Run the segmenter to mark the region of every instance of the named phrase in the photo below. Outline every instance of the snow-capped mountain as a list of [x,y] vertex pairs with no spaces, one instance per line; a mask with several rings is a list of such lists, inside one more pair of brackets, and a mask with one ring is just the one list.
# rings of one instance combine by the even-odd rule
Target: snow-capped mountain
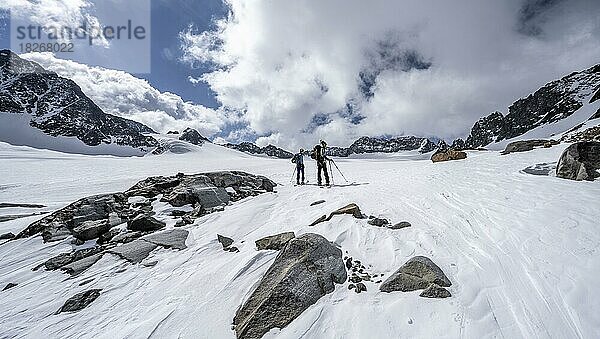
[[[460,139],[456,140],[453,144],[456,148],[467,148],[472,149],[485,146],[491,143],[499,142],[520,136],[538,127],[555,123],[570,117],[586,105],[596,102],[600,97],[600,63],[588,69],[578,72],[574,72],[558,80],[550,82],[532,94],[518,100],[509,107],[508,114],[504,115],[500,112],[495,112],[481,119],[474,124],[470,134],[464,142]],[[579,124],[589,119],[600,117],[600,108],[598,110],[582,117],[584,119],[575,123]],[[557,131],[564,132],[567,130]]]
[[269,145],[264,147],[260,147],[250,142],[243,142],[239,144],[235,144],[229,143],[224,146],[226,147],[250,154],[263,155],[279,158],[286,159],[290,159],[293,157],[293,153],[287,151],[272,145]]
[[328,152],[330,156],[347,157],[353,154],[376,153],[393,153],[401,151],[410,151],[417,150],[422,153],[427,153],[436,149],[436,144],[432,141],[426,138],[411,136],[404,136],[386,139],[386,138],[367,137],[366,136],[358,139],[347,148],[341,147],[328,147]]
[[[109,146],[126,147],[131,149],[129,153],[145,153],[157,146],[157,141],[152,137],[143,135],[146,133],[155,133],[152,129],[140,123],[105,113],[90,99],[84,94],[76,83],[46,70],[37,63],[25,60],[8,50],[1,50],[0,55],[0,119],[2,120],[0,138],[10,143],[67,151],[65,144],[79,144],[76,149],[87,149],[83,153],[92,152],[93,147],[104,150]],[[52,137],[45,139],[43,135]]]

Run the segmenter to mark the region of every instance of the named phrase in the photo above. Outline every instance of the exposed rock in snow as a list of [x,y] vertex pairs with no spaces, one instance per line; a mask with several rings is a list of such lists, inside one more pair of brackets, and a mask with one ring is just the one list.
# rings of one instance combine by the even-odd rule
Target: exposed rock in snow
[[353,216],[358,219],[365,219],[366,217],[361,211],[359,207],[355,203],[351,203],[337,210],[332,212],[328,217],[324,215],[319,218],[308,226],[314,226],[322,222],[332,220],[333,216],[338,215],[349,214]]
[[259,147],[253,143],[247,142],[243,142],[239,144],[226,144],[225,147],[226,147],[250,154],[265,155],[272,157],[280,158],[285,159],[289,159],[293,158],[293,153],[282,149],[272,145],[269,145],[265,147]]
[[5,291],[12,288],[17,286],[19,284],[15,283],[9,283],[1,290],[4,291]]
[[217,239],[221,245],[222,245],[224,250],[226,250],[233,244],[234,240],[228,237],[217,234]]
[[[451,282],[446,276],[441,269],[428,258],[421,256],[416,256],[409,260],[380,286],[380,291],[387,292],[399,291],[406,292],[428,288],[431,284],[435,284],[441,287],[447,287],[451,286]],[[426,293],[426,297],[438,292],[434,289]]]
[[108,232],[111,227],[107,219],[101,219],[103,220],[85,221],[78,226],[72,229],[73,235],[77,238],[84,241],[95,239],[104,233]]
[[[102,144],[115,144],[121,146],[129,146],[139,149],[142,154],[159,145],[155,139],[141,133],[154,133],[151,129],[143,124],[104,113],[98,106],[81,91],[80,87],[70,80],[60,77],[56,73],[47,71],[36,63],[22,59],[17,55],[7,50],[3,50],[0,54],[0,111],[2,115],[27,115],[25,122],[32,128],[36,128],[51,136],[75,137],[87,146],[98,146]],[[0,134],[3,141],[15,142],[12,138],[17,136],[10,134],[8,130]]]
[[410,223],[406,221],[402,221],[402,222],[397,223],[388,227],[388,228],[393,229],[400,229],[408,227],[411,227],[411,225]]
[[555,173],[556,169],[556,162],[552,162],[554,163],[546,163],[536,164],[528,167],[522,170],[525,173],[533,175],[547,176],[551,173]]
[[94,255],[102,252],[103,248],[99,246],[98,246],[77,250],[70,253],[62,253],[56,256],[49,259],[45,262],[43,264],[46,270],[55,270],[72,263]]
[[141,239],[137,239],[132,241],[110,249],[107,252],[118,255],[120,257],[134,264],[140,263],[144,259],[149,256],[150,252],[151,252],[159,246],[155,244]]
[[100,296],[101,289],[92,289],[77,294],[68,299],[65,303],[55,314],[66,312],[73,312],[81,310],[85,308],[94,301]]
[[141,240],[147,241],[154,244],[164,247],[169,248],[178,249],[182,250],[187,248],[185,242],[189,234],[189,231],[180,229],[172,229],[163,232],[155,233],[142,237]]
[[537,147],[542,147],[542,146],[547,148],[552,146],[558,144],[558,142],[554,140],[546,140],[541,139],[537,140],[522,140],[509,143],[501,154],[506,155],[512,153],[530,151]]
[[59,269],[73,276],[77,275],[81,273],[93,265],[102,258],[103,253],[98,253],[73,262],[69,264],[63,266]]
[[587,180],[591,181],[600,176],[597,170],[600,169],[600,142],[588,141],[590,142],[579,142],[571,145],[564,151],[559,160],[556,173],[558,177],[573,180]]
[[313,206],[318,205],[326,202],[324,201],[326,200],[319,200],[317,201],[316,201],[310,204],[310,206]]
[[13,233],[9,232],[7,233],[1,234],[0,236],[0,240],[3,240],[12,239],[16,236]]
[[464,152],[451,149],[447,149],[446,151],[441,151],[436,153],[432,155],[431,159],[433,163],[455,160],[467,159],[467,154]]
[[139,215],[132,219],[128,221],[127,228],[130,230],[134,231],[147,232],[156,231],[166,227],[166,223],[158,220],[151,216],[147,215]]
[[389,225],[389,221],[386,219],[382,218],[378,218],[374,217],[376,218],[371,218],[367,223],[374,226],[383,227],[387,225]]
[[334,283],[342,284],[346,279],[346,272],[342,259],[342,252],[321,235],[308,233],[293,239],[285,245],[263,277],[255,291],[236,313],[233,322],[237,337],[247,339],[261,338],[265,333],[274,328],[283,328],[289,324],[311,305],[323,296],[334,291]]
[[179,140],[185,141],[191,143],[195,145],[201,145],[205,143],[203,142],[210,142],[210,140],[201,135],[197,130],[190,128],[186,128],[182,133],[179,138]]
[[285,232],[279,234],[265,237],[255,241],[256,246],[258,250],[281,250],[286,243],[295,238],[294,232]]
[[[122,222],[128,222],[128,228],[132,230],[151,231],[163,228],[166,224],[151,217],[153,207],[148,200],[130,204],[129,199],[135,197],[155,198],[159,195],[165,196],[163,200],[176,206],[190,204],[196,207],[191,213],[187,215],[191,220],[214,211],[231,201],[235,201],[266,192],[272,192],[276,184],[267,178],[242,172],[233,171],[231,172],[218,172],[190,175],[179,174],[171,177],[151,177],[141,181],[123,193],[106,194],[93,196],[81,199],[54,213],[33,223],[17,235],[17,239],[42,233],[44,241],[54,241],[63,239],[72,234],[81,236],[85,240],[92,239],[100,236],[108,231],[107,224],[111,227]],[[226,188],[230,188],[229,193]]]

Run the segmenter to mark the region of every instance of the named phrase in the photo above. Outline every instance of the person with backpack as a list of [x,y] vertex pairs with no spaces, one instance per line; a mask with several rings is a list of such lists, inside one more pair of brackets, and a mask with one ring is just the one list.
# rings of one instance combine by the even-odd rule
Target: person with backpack
[[301,148],[299,153],[295,154],[291,161],[296,164],[296,173],[297,185],[304,185],[305,183],[305,174],[304,170],[305,168],[303,160],[304,151],[305,150]]
[[329,176],[327,166],[326,148],[327,144],[324,140],[320,140],[320,143],[315,146],[312,153],[312,157],[317,163],[317,183],[320,187],[322,184],[321,172],[323,172],[325,180],[327,186],[329,186]]

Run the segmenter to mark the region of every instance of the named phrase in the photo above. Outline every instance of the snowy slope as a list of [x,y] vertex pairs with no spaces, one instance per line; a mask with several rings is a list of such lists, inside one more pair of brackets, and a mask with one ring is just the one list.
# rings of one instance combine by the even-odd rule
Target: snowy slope
[[[598,231],[600,182],[578,182],[524,174],[520,170],[535,163],[556,161],[566,145],[503,156],[495,152],[471,152],[467,160],[435,164],[402,156],[336,160],[347,178],[363,185],[323,189],[313,186],[293,187],[289,183],[293,168],[288,160],[257,158],[210,144],[184,154],[166,154],[139,158],[69,155],[0,143],[0,202],[42,203],[54,210],[86,195],[123,190],[149,175],[188,173],[236,168],[267,176],[281,184],[276,191],[230,205],[224,211],[208,215],[186,228],[190,231],[186,250],[177,252],[163,249],[153,252],[149,260],[159,260],[154,268],[130,264],[109,255],[76,278],[69,278],[63,273],[30,270],[50,256],[72,248],[68,241],[44,244],[39,237],[0,244],[0,286],[16,281],[20,285],[0,294],[0,336],[8,338],[150,338],[235,338],[231,323],[238,306],[247,298],[277,254],[272,251],[257,251],[254,246],[255,239],[284,231],[319,233],[340,245],[342,250],[387,277],[413,255],[427,255],[443,269],[452,282],[450,299],[427,299],[418,297],[419,292],[386,294],[378,291],[376,284],[367,284],[368,291],[357,295],[344,285],[322,298],[285,329],[272,331],[266,337],[289,338],[486,338],[490,337],[593,338],[600,334],[600,295],[595,291],[600,268],[600,235]],[[374,227],[346,215],[314,227],[307,226],[314,218],[354,201],[367,213],[397,221],[407,220],[414,226],[399,231]],[[73,294],[91,288],[103,288],[102,295],[87,308],[75,314],[51,315]],[[39,216],[0,223],[0,233],[19,231]],[[234,238],[241,253],[225,253],[216,239],[217,232]],[[307,161],[307,177],[314,177],[314,163]],[[326,204],[310,207],[310,202],[325,198]]]

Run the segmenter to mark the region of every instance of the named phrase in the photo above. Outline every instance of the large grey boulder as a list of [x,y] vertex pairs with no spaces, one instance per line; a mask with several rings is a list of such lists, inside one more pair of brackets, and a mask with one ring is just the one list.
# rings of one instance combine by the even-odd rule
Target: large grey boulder
[[333,292],[336,283],[341,284],[347,279],[346,271],[342,258],[342,251],[336,247],[321,235],[308,233],[290,240],[279,253],[274,262],[268,270],[251,296],[236,313],[233,322],[237,337],[250,339],[259,338],[273,328],[283,328],[290,323],[312,304],[326,294]]
[[55,314],[66,312],[73,312],[81,310],[85,308],[100,296],[101,289],[94,289],[86,291],[77,294],[68,299],[65,303]]
[[258,250],[281,250],[287,242],[295,238],[294,232],[286,232],[274,235],[265,237],[255,241],[256,246]]
[[150,242],[138,239],[131,242],[112,248],[107,252],[115,254],[124,259],[134,264],[140,263],[143,259],[147,258],[152,251],[159,246]]
[[557,166],[556,175],[561,178],[581,181],[582,180],[592,181],[600,175],[597,171],[600,167],[600,142],[588,141],[586,142],[580,142],[570,145],[563,153],[560,158]]
[[[432,285],[436,285],[441,288],[451,286],[451,282],[439,267],[428,258],[421,256],[416,256],[409,260],[402,266],[380,286],[380,291],[387,292],[399,291],[406,292],[429,288]],[[429,297],[433,292],[440,294],[438,287],[432,287],[432,293],[427,292],[425,296]],[[437,289],[434,292],[433,288]]]
[[182,250],[187,248],[185,242],[189,234],[189,231],[181,229],[173,229],[162,232],[154,233],[143,237],[140,239],[163,247],[168,248],[178,249]]
[[99,237],[102,234],[109,231],[111,227],[109,223],[108,219],[101,219],[103,220],[85,221],[78,226],[72,229],[73,235],[77,238],[84,241],[95,239]]

